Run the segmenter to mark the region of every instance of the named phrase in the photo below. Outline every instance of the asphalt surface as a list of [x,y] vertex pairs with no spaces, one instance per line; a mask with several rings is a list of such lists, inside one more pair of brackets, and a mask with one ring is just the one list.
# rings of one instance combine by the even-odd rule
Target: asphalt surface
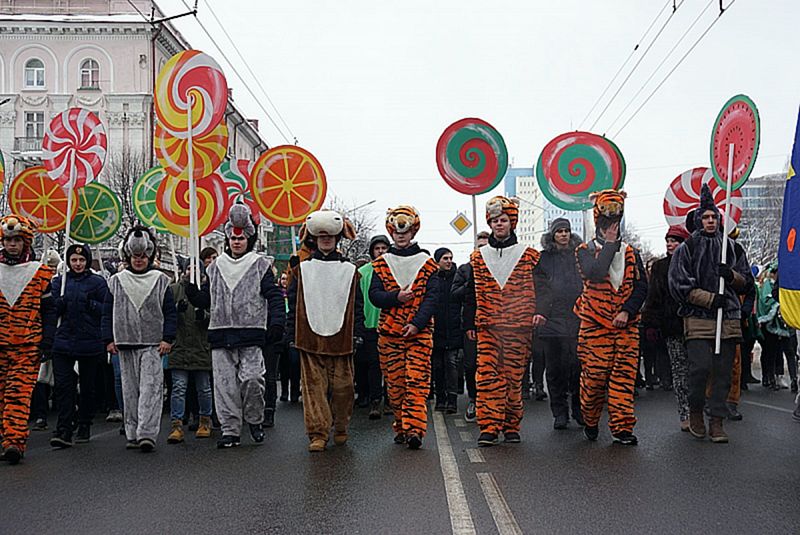
[[[215,440],[195,440],[190,434],[185,444],[167,445],[168,422],[165,416],[156,451],[150,454],[126,450],[116,424],[95,424],[91,443],[51,452],[48,432],[33,432],[25,459],[17,466],[0,465],[0,533],[394,533],[452,533],[454,523],[467,533],[531,533],[798,533],[800,522],[800,425],[792,421],[793,396],[787,391],[767,392],[758,385],[743,393],[743,421],[725,424],[732,443],[721,444],[699,441],[679,431],[673,393],[643,391],[636,404],[638,447],[613,446],[608,429],[602,427],[599,442],[589,444],[574,423],[566,431],[554,431],[547,402],[527,401],[521,443],[476,450],[477,426],[463,422],[461,414],[430,422],[423,449],[415,452],[394,444],[388,418],[369,422],[364,410],[356,409],[349,444],[318,454],[307,453],[300,404],[280,404],[275,428],[269,430],[264,445],[254,445],[247,436],[239,449],[216,451]],[[451,447],[455,465],[446,460]]]

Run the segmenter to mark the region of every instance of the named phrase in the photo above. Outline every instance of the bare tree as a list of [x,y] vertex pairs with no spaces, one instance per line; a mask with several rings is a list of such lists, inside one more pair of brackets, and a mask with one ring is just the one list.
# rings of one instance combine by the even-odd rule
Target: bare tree
[[751,178],[742,190],[745,195],[745,205],[739,225],[740,233],[739,241],[747,252],[750,263],[765,265],[777,257],[782,217],[783,198],[786,180],[786,174],[777,174]]
[[148,170],[146,157],[140,153],[129,154],[123,151],[123,153],[110,155],[106,163],[105,180],[110,188],[117,194],[121,204],[122,214],[122,223],[118,235],[123,236],[131,227],[139,222],[133,207],[133,187],[137,180]]
[[329,196],[326,208],[336,211],[345,215],[351,222],[355,228],[356,232],[356,240],[350,240],[342,239],[339,247],[343,255],[353,261],[363,256],[368,256],[368,251],[369,241],[376,228],[375,217],[367,207],[357,205],[355,202],[348,203],[336,196]]
[[655,253],[652,250],[649,242],[642,240],[635,225],[627,221],[626,220],[621,237],[624,242],[629,244],[639,251],[642,261],[645,265],[650,260],[656,257]]

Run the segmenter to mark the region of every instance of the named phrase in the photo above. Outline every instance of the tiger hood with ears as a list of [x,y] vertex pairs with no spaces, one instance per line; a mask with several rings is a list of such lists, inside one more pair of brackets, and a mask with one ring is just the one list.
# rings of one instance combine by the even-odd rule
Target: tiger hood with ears
[[385,223],[386,228],[389,233],[395,232],[401,234],[408,232],[412,232],[412,237],[416,235],[420,228],[420,216],[418,211],[413,206],[407,205],[400,205],[395,208],[387,210],[386,222]]

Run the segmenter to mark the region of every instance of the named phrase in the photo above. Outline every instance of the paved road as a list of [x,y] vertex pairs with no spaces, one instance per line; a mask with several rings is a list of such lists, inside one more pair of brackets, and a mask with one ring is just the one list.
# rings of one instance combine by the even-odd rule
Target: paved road
[[606,428],[597,443],[587,443],[576,426],[566,431],[553,431],[547,403],[531,401],[526,406],[522,444],[476,450],[477,428],[456,416],[435,417],[422,450],[414,452],[393,444],[388,418],[372,423],[361,410],[355,414],[349,445],[313,455],[306,452],[300,405],[283,404],[263,446],[246,442],[237,450],[217,451],[213,442],[190,439],[183,445],[167,445],[164,431],[155,454],[124,450],[124,441],[112,424],[95,425],[93,442],[62,451],[51,451],[47,443],[50,433],[34,433],[24,462],[15,467],[0,464],[0,533],[366,533],[418,534],[436,533],[798,533],[800,488],[800,425],[791,421],[792,394],[765,392],[758,386],[743,394],[744,421],[727,424],[732,443],[723,446],[694,440],[679,431],[672,393],[644,391],[637,402],[639,447],[613,446]]

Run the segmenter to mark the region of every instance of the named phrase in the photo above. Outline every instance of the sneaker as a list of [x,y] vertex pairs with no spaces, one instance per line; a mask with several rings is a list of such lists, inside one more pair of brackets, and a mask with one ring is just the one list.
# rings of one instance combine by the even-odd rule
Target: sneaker
[[155,444],[154,440],[148,438],[144,438],[139,440],[139,448],[143,453],[147,453],[152,452],[155,448]]
[[728,419],[734,421],[740,421],[743,419],[743,415],[739,412],[736,404],[732,403],[728,403],[727,406],[729,414],[728,415]]
[[630,446],[638,444],[638,440],[636,436],[632,432],[628,431],[623,431],[612,435],[614,443],[618,443],[622,445],[626,445]]
[[56,432],[49,442],[51,447],[58,449],[63,449],[68,448],[74,446],[71,437],[67,434],[63,432]]
[[249,428],[251,436],[254,442],[258,443],[262,443],[264,441],[265,435],[262,424],[249,424]]
[[421,449],[422,442],[422,438],[415,433],[410,433],[407,437],[406,442],[408,449],[415,450]]
[[710,438],[713,443],[728,443],[729,438],[724,430],[723,425],[723,418],[719,417],[711,417],[709,424],[709,434]]
[[91,430],[90,426],[86,424],[80,424],[76,433],[75,443],[89,443],[91,435],[90,429]]
[[236,447],[240,446],[240,438],[237,436],[228,435],[224,435],[221,439],[217,441],[217,449],[224,449]]
[[401,432],[396,434],[393,440],[394,444],[405,444],[406,442],[406,435]]
[[106,418],[106,422],[112,423],[117,422],[122,422],[123,418],[122,412],[119,410],[110,410]]
[[138,441],[134,440],[128,440],[126,444],[126,449],[132,450],[135,449],[139,449],[139,445]]
[[689,421],[689,431],[692,436],[699,439],[704,439],[706,435],[706,431],[705,424],[704,415],[702,411],[696,411],[690,412]]
[[587,439],[591,441],[597,441],[599,434],[599,426],[588,426],[588,425],[584,427],[584,434]]
[[580,411],[578,411],[573,413],[572,417],[575,422],[577,425],[582,427],[586,425],[585,421]]
[[521,437],[519,433],[517,432],[504,432],[504,442],[509,443],[520,443],[521,441]]
[[44,431],[48,430],[48,425],[46,419],[42,418],[38,418],[34,423],[32,427],[33,432],[34,431]]
[[490,447],[495,445],[499,442],[497,434],[486,432],[488,433],[481,433],[478,440],[478,447]]
[[467,406],[464,417],[466,421],[471,423],[476,421],[476,406],[474,400],[470,399]]
[[346,444],[349,438],[347,433],[336,433],[338,434],[334,434],[333,440],[335,445],[338,446],[342,446]]
[[564,430],[568,428],[568,417],[565,415],[559,415],[555,417],[553,427],[556,430]]
[[274,427],[274,421],[275,409],[265,409],[263,425],[266,428],[270,428]]
[[380,419],[382,415],[381,406],[381,400],[374,400],[370,402],[370,408],[368,416],[369,420],[375,420]]
[[14,465],[18,464],[24,455],[16,446],[10,446],[4,450],[2,456],[0,456],[0,460],[7,461],[10,465]]
[[308,447],[308,451],[313,453],[316,452],[323,452],[326,448],[326,444],[325,440],[317,438],[311,441]]

